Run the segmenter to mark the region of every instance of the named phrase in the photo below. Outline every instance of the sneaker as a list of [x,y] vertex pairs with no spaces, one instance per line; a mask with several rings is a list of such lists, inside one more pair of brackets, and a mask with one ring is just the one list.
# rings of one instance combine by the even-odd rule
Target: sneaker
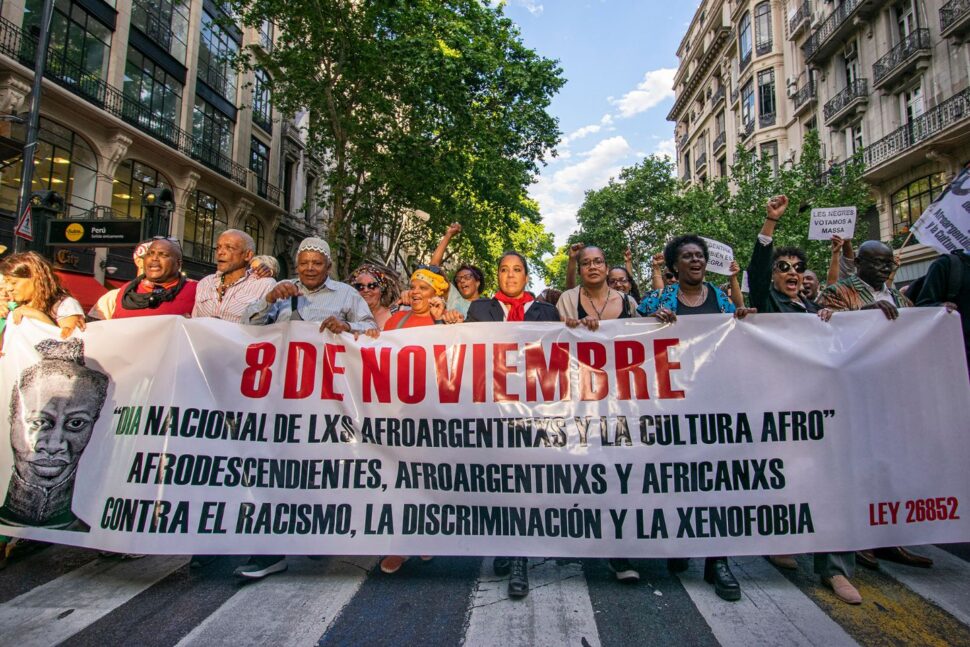
[[767,557],[768,561],[777,567],[789,570],[798,570],[798,565],[794,555],[785,555],[771,555]]
[[386,574],[393,574],[399,571],[403,565],[409,558],[408,556],[401,556],[394,555],[383,557],[380,561],[380,570]]
[[862,600],[862,596],[846,577],[842,575],[835,575],[830,578],[823,580],[824,584],[833,590],[834,594],[843,601],[849,604],[856,605],[861,604]]
[[233,573],[236,577],[255,580],[261,579],[271,574],[286,571],[288,567],[285,557],[273,556],[252,556],[246,563],[236,568]]
[[508,594],[510,598],[522,598],[528,595],[529,590],[528,569],[528,562],[527,558],[510,558],[510,572],[508,586]]
[[639,573],[632,565],[628,559],[608,559],[608,568],[613,572],[617,580],[624,583],[631,583],[639,581],[640,577]]

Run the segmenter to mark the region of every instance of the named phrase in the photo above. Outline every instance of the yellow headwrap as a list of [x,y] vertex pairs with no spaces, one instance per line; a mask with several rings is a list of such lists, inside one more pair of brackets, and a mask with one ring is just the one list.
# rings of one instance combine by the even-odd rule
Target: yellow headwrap
[[411,276],[411,280],[419,280],[428,283],[435,291],[437,296],[444,296],[448,290],[449,285],[446,279],[440,275],[425,269],[418,269]]

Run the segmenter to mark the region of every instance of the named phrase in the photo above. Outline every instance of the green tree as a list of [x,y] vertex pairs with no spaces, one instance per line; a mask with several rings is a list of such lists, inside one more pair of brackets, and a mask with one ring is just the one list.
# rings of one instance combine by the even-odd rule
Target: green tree
[[524,219],[538,224],[538,215],[525,203],[526,189],[560,136],[557,121],[547,111],[552,96],[564,83],[558,64],[525,47],[516,26],[498,8],[477,0],[235,0],[232,5],[243,24],[254,27],[271,20],[280,34],[269,53],[254,45],[241,54],[238,65],[270,70],[273,105],[283,115],[309,112],[308,148],[326,163],[322,197],[331,208],[327,234],[344,271],[360,258],[382,256],[389,241],[408,241],[401,231],[414,208],[431,214],[424,235],[429,244],[454,220],[462,222],[473,260],[490,261],[496,236],[509,246]]

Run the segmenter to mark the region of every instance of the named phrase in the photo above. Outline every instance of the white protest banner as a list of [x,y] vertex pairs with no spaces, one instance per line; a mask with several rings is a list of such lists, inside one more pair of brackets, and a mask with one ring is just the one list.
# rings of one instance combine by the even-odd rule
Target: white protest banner
[[721,242],[711,239],[702,237],[706,243],[708,248],[708,263],[706,269],[707,271],[721,275],[730,276],[731,273],[730,268],[731,264],[734,260],[733,249],[729,246]]
[[912,232],[920,243],[927,245],[944,254],[957,250],[970,250],[970,169],[965,168],[954,180],[943,195],[928,207],[912,227]]
[[384,554],[645,557],[795,553],[958,541],[970,539],[970,435],[970,397],[958,315],[939,309],[904,309],[895,322],[876,312],[837,313],[828,324],[812,316],[757,314],[740,321],[726,315],[697,315],[668,326],[648,318],[604,322],[596,333],[555,324],[466,324],[393,331],[376,340],[323,333],[307,321],[253,328],[211,319],[159,317],[92,323],[83,335],[84,347],[43,338],[58,331],[32,321],[8,328],[0,370],[5,430],[0,436],[0,533],[120,552],[195,554]]
[[836,235],[847,240],[853,238],[858,209],[854,206],[848,207],[822,208],[812,209],[808,236],[808,240],[830,240]]

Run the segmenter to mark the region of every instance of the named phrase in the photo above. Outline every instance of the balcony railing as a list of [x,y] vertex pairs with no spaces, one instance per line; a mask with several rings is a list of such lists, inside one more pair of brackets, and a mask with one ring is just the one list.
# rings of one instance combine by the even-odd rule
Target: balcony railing
[[823,109],[824,119],[828,122],[834,119],[841,114],[848,108],[857,102],[868,101],[868,79],[856,79],[840,92],[832,99],[826,103]]
[[198,66],[198,79],[205,83],[209,87],[221,96],[231,102],[235,100],[235,80],[234,75],[226,73],[226,68],[222,66],[218,60],[208,60],[204,61],[200,58]]
[[759,127],[762,128],[770,127],[775,125],[777,118],[776,112],[771,112],[769,113],[763,113],[759,115]]
[[712,149],[715,153],[726,145],[726,132],[722,131],[713,139]]
[[683,174],[682,178],[681,178],[684,183],[687,183],[691,181],[691,175],[690,171],[688,171]]
[[922,28],[914,31],[896,45],[873,65],[874,87],[879,87],[883,82],[888,80],[906,67],[907,63],[913,60],[922,54],[929,55],[931,51],[931,41],[929,28]]
[[789,36],[790,39],[795,38],[808,23],[811,17],[811,8],[809,0],[804,0],[797,11],[788,22]]
[[951,126],[970,119],[970,87],[926,112],[919,117],[895,130],[887,136],[865,148],[864,155],[866,169],[869,170],[921,143],[938,135]]
[[817,90],[814,82],[809,82],[804,85],[794,94],[793,99],[794,108],[797,111],[812,99],[815,99]]
[[174,37],[174,33],[171,28],[171,19],[166,20],[161,17],[157,7],[147,2],[135,3],[145,14],[145,25],[139,25],[133,19],[132,24],[167,52],[171,52],[172,41]]
[[742,140],[746,140],[748,138],[754,133],[755,127],[755,123],[753,119],[750,121],[742,124],[740,135]]
[[758,56],[761,56],[770,53],[773,49],[773,40],[769,39],[769,40],[756,44],[756,52]]
[[679,138],[678,143],[680,149],[685,149],[689,138],[689,134],[684,134]]
[[716,106],[725,99],[725,87],[721,84],[713,93],[711,97],[711,102],[712,108]]
[[848,24],[849,19],[855,11],[864,0],[844,0],[829,16],[825,21],[809,38],[803,46],[803,52],[807,62],[811,61],[830,41],[834,41],[841,27]]
[[265,178],[258,175],[254,172],[253,175],[255,182],[255,193],[259,196],[279,206],[280,198],[280,189],[272,184]]
[[940,8],[940,18],[941,32],[944,36],[948,36],[959,29],[961,25],[970,31],[970,0],[952,0]]
[[[105,111],[185,155],[195,159],[243,187],[247,184],[247,169],[235,162],[216,148],[195,138],[168,119],[157,114],[139,102],[125,95],[119,90],[60,57],[52,55],[49,49],[45,74],[47,78]],[[36,50],[36,40],[6,19],[0,18],[0,52],[32,68]]]

